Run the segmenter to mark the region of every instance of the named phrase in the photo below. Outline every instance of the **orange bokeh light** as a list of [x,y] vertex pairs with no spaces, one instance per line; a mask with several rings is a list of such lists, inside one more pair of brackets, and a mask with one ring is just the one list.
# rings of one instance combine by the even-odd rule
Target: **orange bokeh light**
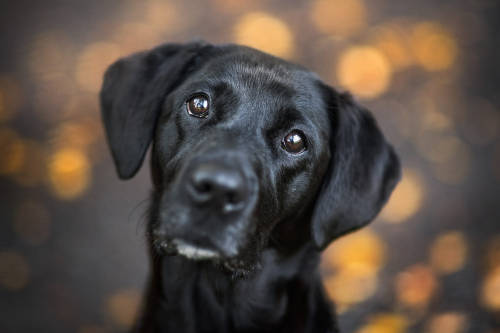
[[373,29],[372,43],[376,48],[382,51],[389,60],[395,70],[400,70],[406,68],[414,62],[413,56],[410,44],[408,40],[408,29],[404,26],[408,22],[391,22],[377,27]]
[[458,51],[455,39],[453,37],[444,27],[436,23],[430,22],[418,23],[413,29],[412,44],[416,60],[423,68],[429,71],[437,71],[450,68],[454,63],[456,59]]
[[456,231],[452,231],[439,236],[432,245],[430,249],[430,259],[431,265],[436,272],[447,274],[453,273],[463,268],[467,258],[467,243],[463,233]]
[[106,308],[107,312],[114,323],[118,326],[124,328],[129,328],[133,324],[137,314],[140,302],[141,295],[137,290],[133,289],[125,289],[117,292],[110,296],[106,301]]
[[390,198],[389,201],[382,211],[381,216],[384,220],[390,223],[399,223],[408,219],[417,213],[421,209],[423,202],[425,193],[424,186],[421,176],[417,172],[416,170],[405,168],[403,171],[403,175],[402,179],[395,189]]
[[362,29],[366,24],[366,18],[367,14],[364,2],[363,0],[317,0],[312,4],[311,13],[311,18],[312,22],[317,28],[321,32],[332,35],[333,37],[342,38],[351,36]]
[[376,272],[364,265],[350,265],[347,267],[343,268],[335,274],[325,278],[324,283],[325,288],[330,298],[335,300],[336,303],[341,307],[348,307],[353,304],[363,301],[370,297],[375,293],[377,286],[377,277]]
[[370,46],[356,46],[348,49],[342,53],[336,67],[336,73],[339,83],[344,87],[350,90],[352,93],[361,97],[372,98],[379,96],[387,90],[391,80],[391,66],[385,55],[375,48]]
[[322,255],[322,265],[325,271],[334,273],[327,276],[324,283],[325,288],[332,299],[343,309],[362,301],[372,296],[376,290],[377,286],[377,273],[384,263],[386,252],[385,245],[375,233],[369,229],[365,229],[336,240]]
[[237,43],[250,46],[277,56],[289,58],[293,55],[294,47],[294,38],[290,29],[286,23],[278,18],[264,12],[253,12],[243,16],[238,22],[234,28],[234,38]]
[[491,270],[486,276],[483,283],[481,290],[481,299],[483,306],[493,311],[500,311],[500,264],[497,264],[496,268]]
[[156,30],[160,32],[164,31],[170,34],[175,33],[185,28],[185,26],[188,20],[180,20],[181,14],[178,8],[173,2],[161,0],[150,0],[146,2],[146,21],[148,26],[152,27]]
[[417,264],[410,267],[397,275],[395,283],[397,299],[403,304],[414,307],[425,307],[429,302],[431,298],[434,294],[438,286],[437,280],[432,270],[427,266],[421,264]]
[[370,318],[369,322],[358,330],[357,333],[405,333],[409,324],[409,320],[405,317],[399,314],[389,313],[382,313],[374,316]]
[[486,250],[485,265],[487,270],[490,270],[495,268],[495,267],[500,265],[500,234],[497,234],[490,239]]
[[82,151],[71,148],[66,148],[59,150],[52,155],[49,165],[49,177],[51,188],[57,197],[63,199],[73,199],[82,194],[89,186],[91,175],[90,164],[87,157]]
[[365,267],[372,272],[377,272],[384,263],[386,256],[386,248],[383,242],[378,235],[369,229],[364,229],[341,238],[335,241],[322,255],[322,263],[325,268],[338,269],[343,269],[352,266],[361,266]]
[[468,327],[467,316],[464,314],[456,312],[448,312],[436,315],[432,317],[428,325],[426,332],[431,333],[461,333],[466,331]]
[[98,42],[90,45],[82,52],[77,61],[75,75],[75,79],[80,86],[86,90],[94,93],[100,91],[103,74],[108,66],[119,58],[121,54],[121,50],[116,44],[105,42]]

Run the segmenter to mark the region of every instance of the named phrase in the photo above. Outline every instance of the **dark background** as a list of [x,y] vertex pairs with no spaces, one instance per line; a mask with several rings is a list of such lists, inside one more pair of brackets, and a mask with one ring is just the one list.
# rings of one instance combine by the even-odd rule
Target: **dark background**
[[404,176],[386,209],[370,227],[339,240],[324,255],[325,286],[338,305],[341,325],[345,332],[500,333],[500,177],[499,2],[494,0],[419,1],[407,0],[327,0],[305,1],[288,0],[134,1],[1,1],[0,7],[0,332],[60,332],[101,333],[125,330],[133,320],[147,272],[143,228],[150,178],[146,167],[132,181],[118,181],[103,136],[96,96],[104,68],[119,57],[163,42],[202,39],[215,43],[236,42],[251,45],[309,67],[334,86],[351,91],[365,105],[373,111],[389,140],[395,145],[404,163]]

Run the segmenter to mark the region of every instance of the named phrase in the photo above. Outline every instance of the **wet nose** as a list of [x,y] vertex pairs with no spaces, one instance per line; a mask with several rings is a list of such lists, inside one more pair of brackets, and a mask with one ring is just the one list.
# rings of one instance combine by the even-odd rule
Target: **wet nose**
[[248,195],[248,188],[241,171],[235,167],[219,164],[215,162],[205,162],[197,165],[193,168],[189,177],[188,192],[192,201],[196,204],[208,206],[223,213],[228,213],[240,210],[243,208]]

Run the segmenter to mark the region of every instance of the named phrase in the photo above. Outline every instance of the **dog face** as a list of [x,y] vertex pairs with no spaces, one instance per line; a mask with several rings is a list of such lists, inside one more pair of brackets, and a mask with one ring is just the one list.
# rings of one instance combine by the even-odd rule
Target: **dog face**
[[107,70],[101,94],[103,120],[119,176],[124,179],[132,177],[140,167],[148,146],[152,142],[152,173],[154,189],[150,234],[156,249],[162,253],[179,254],[195,260],[209,259],[223,264],[232,270],[249,269],[256,263],[262,250],[267,247],[280,246],[289,252],[312,240],[319,249],[325,248],[331,240],[368,223],[378,212],[387,199],[399,177],[399,162],[391,147],[386,143],[369,112],[354,103],[349,95],[341,94],[322,83],[316,75],[300,67],[252,49],[235,45],[215,46],[195,43],[186,45],[170,44],[120,60]]

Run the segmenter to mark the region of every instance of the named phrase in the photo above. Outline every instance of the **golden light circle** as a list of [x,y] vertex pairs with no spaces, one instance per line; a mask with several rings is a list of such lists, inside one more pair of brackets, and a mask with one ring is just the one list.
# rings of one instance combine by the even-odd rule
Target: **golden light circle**
[[358,330],[357,333],[403,333],[407,332],[407,328],[409,325],[409,320],[405,317],[399,314],[391,313],[382,313],[374,316],[370,318],[369,322]]
[[468,327],[467,318],[465,314],[457,312],[448,312],[436,315],[431,318],[427,328],[426,332],[431,333],[461,333],[466,331]]
[[397,299],[403,304],[414,307],[423,307],[427,305],[437,289],[438,283],[433,271],[427,266],[421,264],[417,264],[410,267],[406,270],[398,274],[395,281]]
[[493,269],[497,266],[500,265],[500,234],[497,234],[492,237],[488,242],[487,250],[485,259],[486,267],[489,270]]
[[91,92],[97,92],[100,90],[104,72],[111,63],[117,60],[120,56],[120,49],[116,44],[104,42],[100,42],[89,45],[78,58],[76,66],[75,78],[80,87]]
[[182,16],[179,10],[175,5],[175,4],[169,1],[159,0],[150,0],[146,2],[146,17],[147,25],[152,27],[156,30],[163,31],[170,33],[170,34],[175,33],[183,29],[190,20],[182,20],[181,18]]
[[30,200],[22,202],[16,209],[14,219],[14,230],[23,241],[32,245],[39,245],[45,242],[50,235],[51,229],[51,222],[50,215],[46,207],[39,202]]
[[90,164],[85,154],[79,150],[71,148],[66,148],[56,151],[51,158],[49,165],[49,181],[54,194],[61,199],[73,199],[80,195],[88,188],[91,175]]
[[277,56],[288,58],[292,56],[294,48],[294,40],[292,32],[285,22],[264,12],[253,12],[243,16],[238,22],[234,28],[234,38],[237,43],[246,45]]
[[458,51],[455,39],[453,37],[444,27],[436,23],[430,22],[425,22],[416,25],[413,30],[412,42],[414,54],[417,61],[423,68],[429,71],[437,71],[449,68],[453,65],[456,59]]
[[0,251],[0,286],[5,288],[11,291],[16,291],[21,289],[25,287],[29,280],[30,271],[29,266],[24,256],[16,252],[12,251]]
[[348,37],[354,34],[366,25],[366,18],[367,14],[364,1],[360,0],[316,0],[313,4],[311,10],[311,16],[312,22],[319,31],[339,38]]
[[350,265],[347,267],[342,269],[334,275],[325,278],[324,283],[325,288],[330,298],[335,300],[336,303],[340,306],[348,306],[365,300],[373,295],[377,287],[377,277],[375,272],[371,269],[363,265]]
[[384,54],[390,62],[395,70],[403,69],[411,65],[414,61],[411,48],[408,39],[408,30],[403,26],[401,25],[407,22],[396,23],[396,21],[376,27],[373,31],[372,44]]
[[68,54],[72,49],[69,40],[62,30],[56,31],[44,31],[34,36],[30,51],[28,53],[27,63],[35,78],[41,82],[45,83],[49,81],[52,81],[62,75],[67,68],[69,59]]
[[109,314],[114,323],[121,327],[126,328],[130,327],[133,324],[136,317],[140,302],[141,296],[137,290],[133,289],[124,289],[126,290],[121,290],[112,295],[107,299],[106,304],[107,313]]
[[500,311],[500,263],[495,269],[494,269],[489,272],[484,281],[481,290],[481,300],[483,305],[487,308],[494,311]]
[[368,46],[356,46],[348,49],[342,53],[336,68],[336,74],[340,84],[351,91],[352,93],[361,97],[372,98],[379,96],[386,91],[390,83],[391,77],[391,67],[386,57],[378,49]]
[[58,127],[54,129],[51,135],[50,141],[53,147],[58,148],[70,147],[87,152],[91,144],[98,140],[101,134],[101,126],[94,118],[84,118],[76,122],[61,122]]
[[436,272],[447,274],[453,273],[463,268],[467,257],[467,243],[463,233],[456,231],[452,231],[439,236],[433,243],[430,250],[430,259],[431,265]]
[[386,254],[386,249],[384,244],[377,234],[369,229],[365,229],[358,232],[348,235],[337,240],[323,252],[322,259],[323,266],[339,269],[345,269],[351,266],[362,266],[375,274],[385,262]]
[[425,191],[422,179],[416,171],[405,167],[403,170],[403,176],[400,182],[396,187],[389,200],[389,201],[382,211],[381,216],[384,220],[390,223],[399,223],[408,219],[418,212],[422,205]]

